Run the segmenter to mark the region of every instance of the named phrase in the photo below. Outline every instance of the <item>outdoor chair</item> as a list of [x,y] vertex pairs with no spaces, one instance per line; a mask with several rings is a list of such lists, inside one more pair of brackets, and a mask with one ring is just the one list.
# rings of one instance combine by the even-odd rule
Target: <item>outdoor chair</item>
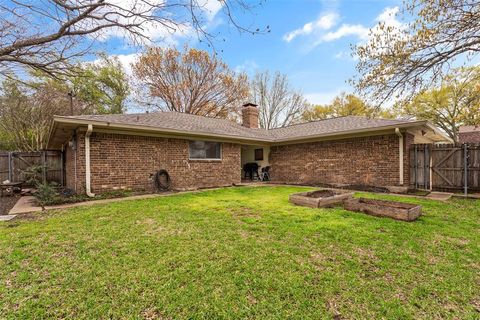
[[267,166],[261,169],[261,180],[264,181],[270,181],[270,176],[269,174],[270,166]]

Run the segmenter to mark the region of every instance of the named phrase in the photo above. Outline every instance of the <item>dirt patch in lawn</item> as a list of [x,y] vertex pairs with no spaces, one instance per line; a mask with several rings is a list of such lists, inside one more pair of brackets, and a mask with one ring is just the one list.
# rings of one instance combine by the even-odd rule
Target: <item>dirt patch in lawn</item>
[[234,208],[231,210],[232,214],[234,217],[245,218],[260,218],[260,217],[253,209],[246,207],[241,207],[237,208]]
[[9,212],[13,207],[15,205],[19,198],[18,196],[3,196],[5,197],[0,197],[0,215],[7,215]]
[[320,198],[333,197],[335,194],[335,192],[331,190],[317,190],[319,191],[315,191],[307,193],[307,196],[313,198]]

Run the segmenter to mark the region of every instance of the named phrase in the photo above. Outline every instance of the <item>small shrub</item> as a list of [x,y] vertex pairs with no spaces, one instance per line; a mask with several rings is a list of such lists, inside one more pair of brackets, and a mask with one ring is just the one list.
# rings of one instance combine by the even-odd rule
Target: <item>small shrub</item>
[[45,167],[41,165],[33,165],[22,171],[22,175],[24,176],[26,184],[32,186],[36,186],[42,183],[43,177],[43,172]]
[[50,183],[44,183],[40,184],[37,184],[37,189],[33,196],[35,196],[38,203],[42,208],[42,210],[45,210],[45,206],[52,204],[54,204],[58,201],[59,197],[59,195],[56,189],[56,184]]

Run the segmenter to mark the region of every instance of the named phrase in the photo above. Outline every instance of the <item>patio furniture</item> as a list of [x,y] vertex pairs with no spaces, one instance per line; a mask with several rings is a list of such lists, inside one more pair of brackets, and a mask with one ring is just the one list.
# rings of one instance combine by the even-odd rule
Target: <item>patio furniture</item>
[[260,179],[260,176],[258,172],[259,165],[257,163],[253,162],[251,163],[246,163],[243,168],[244,172],[244,179],[246,179],[248,174],[249,178],[250,176],[250,180],[259,179]]
[[269,174],[270,166],[266,166],[261,169],[261,181],[270,181],[270,176]]
[[4,191],[9,191],[10,189],[10,193],[12,196],[16,188],[17,189],[21,189],[22,183],[23,182],[9,182],[5,183],[1,183],[0,186],[0,197],[3,197],[4,195]]

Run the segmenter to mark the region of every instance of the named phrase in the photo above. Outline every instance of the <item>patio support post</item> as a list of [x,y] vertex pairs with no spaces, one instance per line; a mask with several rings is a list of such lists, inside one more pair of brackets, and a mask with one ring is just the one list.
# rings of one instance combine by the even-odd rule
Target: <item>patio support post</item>
[[395,132],[399,138],[399,184],[402,185],[404,184],[404,176],[403,178],[404,170],[404,161],[403,157],[404,151],[403,153],[403,148],[404,142],[403,144],[404,139],[403,138],[403,134],[401,133],[399,128],[397,128],[396,127]]
[[92,197],[96,196],[91,191],[91,178],[90,173],[91,175],[90,166],[90,137],[93,130],[93,125],[89,123],[87,131],[85,135],[85,167],[86,187],[86,192],[87,196]]

